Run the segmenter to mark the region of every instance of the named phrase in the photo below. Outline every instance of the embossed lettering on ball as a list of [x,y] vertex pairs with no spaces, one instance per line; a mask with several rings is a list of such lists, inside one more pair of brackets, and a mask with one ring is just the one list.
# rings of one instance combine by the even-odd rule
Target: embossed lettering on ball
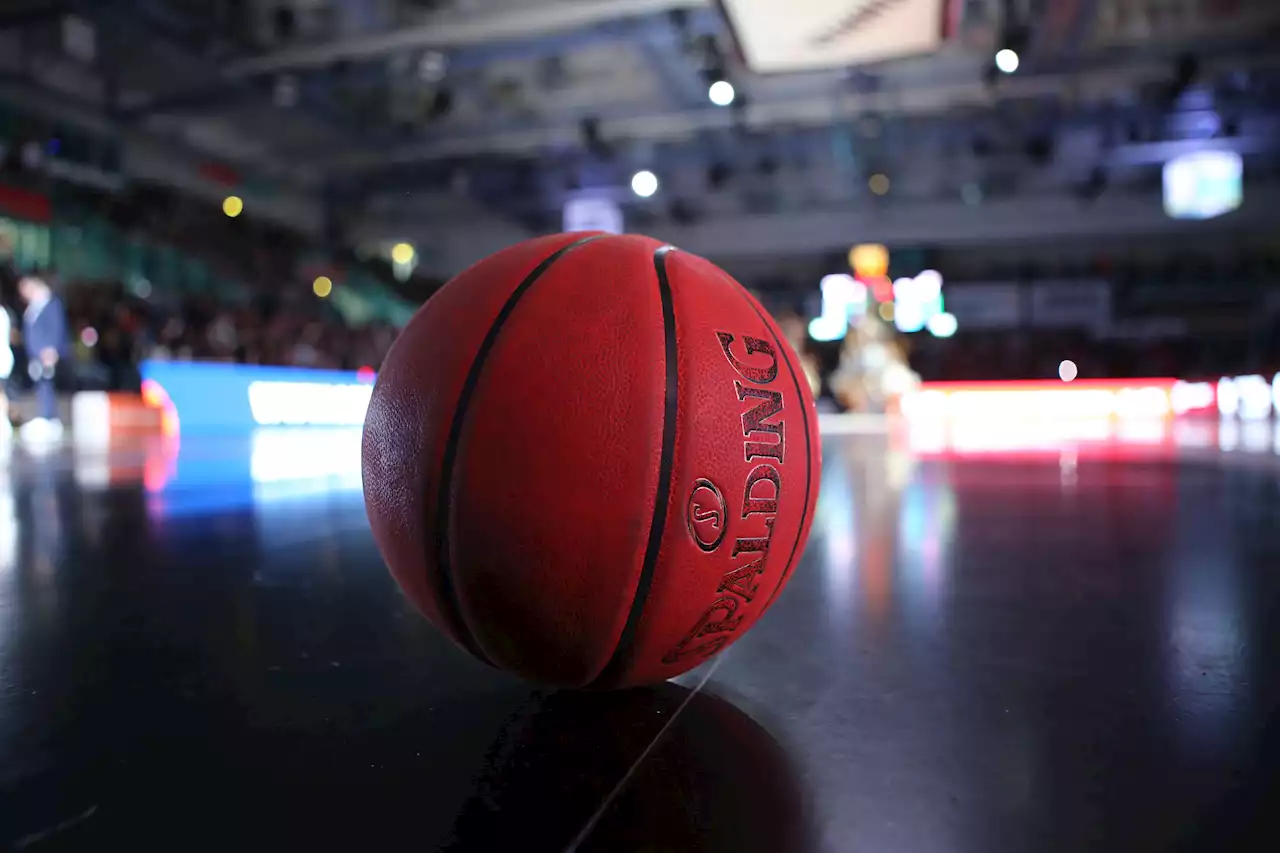
[[442,287],[410,321],[383,363],[369,406],[363,442],[364,490],[373,535],[396,581],[415,606],[452,641],[481,661],[539,683],[570,687],[611,688],[658,682],[688,671],[743,636],[779,596],[802,554],[819,488],[820,456],[816,410],[798,360],[774,320],[735,280],[703,259],[639,235],[564,234],[523,242],[476,264]]

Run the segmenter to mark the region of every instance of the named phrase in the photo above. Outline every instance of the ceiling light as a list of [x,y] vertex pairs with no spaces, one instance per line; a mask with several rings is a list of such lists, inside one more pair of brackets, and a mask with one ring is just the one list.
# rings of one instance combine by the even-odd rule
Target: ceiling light
[[708,91],[708,96],[712,103],[718,106],[727,106],[733,103],[737,94],[732,84],[724,80],[718,80],[711,84]]
[[635,173],[632,178],[631,183],[631,188],[636,195],[643,198],[648,198],[654,195],[658,189],[659,183],[658,179],[653,172],[647,170],[643,170]]

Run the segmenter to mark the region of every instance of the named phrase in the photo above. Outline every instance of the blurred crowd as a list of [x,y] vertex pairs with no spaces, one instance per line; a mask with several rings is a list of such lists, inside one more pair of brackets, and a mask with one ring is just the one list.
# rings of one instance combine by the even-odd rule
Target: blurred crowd
[[[141,294],[117,281],[62,281],[54,270],[42,272],[63,302],[68,320],[70,372],[77,388],[137,388],[139,363],[144,360],[193,360],[350,370],[378,367],[398,330],[381,322],[353,328],[301,282],[275,290],[264,288],[245,299],[230,302],[203,295],[177,294],[158,289]],[[946,340],[920,335],[904,338],[873,322],[854,330],[842,344],[821,346],[808,341],[801,316],[779,316],[802,360],[813,388],[853,408],[875,407],[866,391],[848,392],[852,375],[875,374],[881,365],[909,367],[916,379],[956,381],[1055,377],[1064,358],[1076,362],[1081,377],[1118,378],[1141,376],[1201,377],[1251,372],[1269,364],[1280,368],[1280,335],[1268,336],[1269,348],[1242,338],[1226,339],[1211,347],[1198,340],[1101,340],[1076,332],[970,333]],[[16,364],[25,363],[21,342],[22,301],[16,294],[17,274],[0,270],[0,295],[12,321]],[[912,380],[892,369],[887,375],[895,386]],[[22,370],[15,370],[13,382],[23,383]]]
[[[394,327],[376,322],[358,328],[349,326],[306,286],[258,293],[237,304],[199,295],[169,293],[159,288],[141,294],[116,281],[62,281],[55,270],[36,271],[62,303],[67,319],[67,352],[57,382],[63,389],[135,389],[140,385],[139,364],[145,359],[219,362],[354,370],[364,367],[376,368],[396,335]],[[17,295],[19,275],[0,261],[0,302],[9,313],[15,370],[9,380],[11,391],[20,391],[30,384],[26,368],[30,360],[22,339],[24,300]]]
[[277,294],[257,294],[241,305],[222,304],[208,296],[168,297],[161,295],[143,298],[115,282],[73,284],[68,287],[65,302],[70,323],[78,339],[79,358],[116,370],[144,359],[193,360],[338,369],[376,368],[395,335],[395,329],[379,324],[350,328],[315,298],[291,298]]
[[[308,281],[299,281],[298,258],[308,247],[296,237],[268,226],[237,224],[198,205],[186,205],[160,195],[113,202],[96,213],[108,215],[116,226],[157,239],[217,266],[219,275],[244,285],[235,293],[195,293],[164,286],[164,282],[64,279],[55,268],[35,271],[50,287],[66,314],[67,350],[56,384],[63,389],[136,389],[140,384],[138,365],[145,360],[191,360],[349,370],[378,367],[396,335],[395,327],[376,322],[356,327],[347,324],[328,300],[316,298]],[[943,340],[924,334],[903,336],[871,317],[856,325],[843,343],[817,344],[807,336],[807,317],[781,310],[777,317],[802,358],[802,366],[816,395],[825,396],[841,408],[883,411],[886,401],[920,381],[1054,378],[1063,360],[1073,360],[1082,379],[1157,376],[1201,378],[1280,369],[1280,327],[1247,334],[1106,338],[1079,331],[969,331]],[[19,275],[0,236],[0,303],[9,313],[15,368],[8,384],[13,391],[29,387],[22,338],[24,300],[18,296]]]
[[22,273],[33,273],[48,284],[67,315],[68,352],[57,382],[63,389],[127,389],[139,387],[138,364],[144,360],[193,360],[338,369],[377,368],[397,331],[383,322],[351,327],[329,302],[313,295],[310,279],[300,280],[300,260],[310,247],[303,238],[282,228],[248,219],[232,220],[209,206],[164,189],[139,186],[122,195],[80,196],[78,216],[84,221],[106,221],[120,233],[165,246],[206,265],[216,280],[237,282],[236,292],[193,292],[156,277],[154,281],[92,280],[61,275],[56,255],[51,268],[20,271],[12,258],[12,247],[0,233],[0,303],[8,313],[16,367],[8,381],[12,391],[27,387],[26,366],[29,362],[22,340],[24,301],[17,292]]
[[[61,299],[67,315],[71,367],[77,387],[111,389],[138,387],[138,364],[144,360],[191,360],[352,370],[378,366],[397,331],[380,323],[352,329],[315,297],[297,299],[278,294],[259,293],[240,305],[221,303],[207,296],[169,294],[157,291],[141,296],[118,282],[59,281],[55,270],[41,273]],[[19,323],[15,322],[15,346],[18,363],[24,361]],[[6,305],[15,319],[22,316],[22,306],[7,298]]]

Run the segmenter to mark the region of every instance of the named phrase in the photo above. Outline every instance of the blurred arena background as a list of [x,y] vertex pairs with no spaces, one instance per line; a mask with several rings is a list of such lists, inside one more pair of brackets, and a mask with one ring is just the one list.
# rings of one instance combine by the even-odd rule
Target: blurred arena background
[[[754,290],[787,326],[829,411],[889,413],[936,381],[1052,380],[1067,360],[1081,380],[1165,379],[1197,384],[1178,400],[1237,416],[1239,394],[1216,394],[1221,378],[1270,377],[1280,364],[1277,115],[1280,75],[1271,40],[1280,10],[1264,0],[1063,0],[909,0],[844,4],[750,0],[455,0],[113,0],[97,3],[14,0],[0,11],[0,247],[16,362],[8,385],[15,424],[34,417],[16,281],[26,272],[41,275],[65,304],[73,346],[55,378],[69,422],[72,394],[100,392],[80,408],[85,419],[159,397],[139,396],[153,364],[182,389],[153,382],[170,399],[191,383],[175,366],[186,362],[318,368],[351,373],[276,381],[357,384],[371,376],[400,324],[449,276],[498,248],[539,233],[592,228],[645,232],[716,261]],[[307,404],[307,412],[276,411],[279,421],[359,422],[352,412]],[[103,433],[85,420],[71,432]]]
[[[566,806],[563,826],[597,828],[598,849],[753,849],[736,843],[658,843],[657,830],[736,828],[771,852],[1278,850],[1258,829],[1276,810],[1280,645],[1276,466],[1280,442],[1280,5],[1274,0],[0,0],[0,338],[8,424],[0,418],[0,848],[31,849],[58,834],[64,849],[291,846],[428,846],[455,822],[511,831],[522,850],[566,849],[528,839],[552,806]],[[360,429],[381,360],[408,317],[453,275],[498,249],[539,234],[585,229],[645,233],[724,266],[774,312],[800,354],[822,410],[824,482],[803,564],[766,619],[695,678],[688,726],[651,753],[689,691],[549,702],[458,654],[400,596],[374,548],[361,496]],[[767,842],[763,824],[793,781],[766,756],[794,759],[823,843]],[[630,799],[606,800],[644,759]],[[606,791],[553,799],[604,779]],[[587,818],[615,801],[614,823]]]

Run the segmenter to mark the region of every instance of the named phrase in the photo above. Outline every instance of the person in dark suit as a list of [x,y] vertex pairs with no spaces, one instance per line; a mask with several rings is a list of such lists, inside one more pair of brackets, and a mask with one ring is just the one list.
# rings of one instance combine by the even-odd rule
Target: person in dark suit
[[11,347],[11,323],[8,309],[0,301],[0,441],[7,440],[11,430],[9,415],[7,388],[8,381],[14,362],[13,351]]
[[0,232],[0,440],[7,440],[12,427],[9,418],[8,385],[15,359],[13,347],[18,338],[18,332],[13,325],[8,306],[16,304],[18,275],[13,260],[13,241],[7,233]]
[[13,305],[17,297],[17,284],[20,278],[15,263],[13,249],[13,241],[9,234],[0,232],[0,303],[7,305]]
[[54,378],[58,365],[67,352],[67,319],[62,305],[44,279],[35,275],[26,275],[19,281],[19,292],[25,303],[23,319],[23,341],[29,361],[29,371],[35,386],[39,415],[23,427],[23,438],[43,439],[60,437],[62,428],[58,415],[58,407]]

